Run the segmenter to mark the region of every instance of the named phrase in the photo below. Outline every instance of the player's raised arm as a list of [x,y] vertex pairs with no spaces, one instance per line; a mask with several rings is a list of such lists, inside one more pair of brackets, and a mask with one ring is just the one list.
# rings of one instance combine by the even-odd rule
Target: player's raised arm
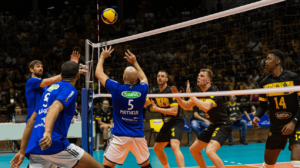
[[[181,107],[182,108],[185,110],[189,110],[190,109],[194,106],[196,105],[190,100],[187,101],[183,100],[179,97],[175,97],[176,100]],[[171,89],[172,93],[179,93],[177,88],[176,86],[172,86]],[[190,85],[188,80],[187,83],[187,93],[190,92]],[[181,94],[181,91],[180,92]]]
[[[49,78],[43,79],[40,85],[40,87],[45,87],[53,84],[57,82],[60,82],[62,79],[61,75],[56,75],[56,76]],[[70,61],[74,61],[75,62],[78,64],[80,57],[80,56],[79,52],[75,51],[73,51],[71,56]],[[82,70],[81,69],[80,74],[86,73],[88,71]]]
[[137,71],[138,72],[138,76],[140,80],[141,84],[143,82],[147,84],[148,84],[148,80],[145,74],[139,65],[136,59],[136,56],[133,54],[132,54],[128,49],[126,53],[125,51],[125,57],[124,57],[128,62],[132,64]]
[[31,116],[26,125],[22,138],[21,143],[20,150],[11,161],[10,163],[11,168],[16,168],[20,167],[20,166],[24,160],[25,156],[26,149],[29,141],[30,137],[35,121],[37,114],[35,111]]
[[105,83],[108,78],[108,77],[104,72],[103,67],[104,61],[106,58],[111,56],[111,53],[115,50],[111,48],[111,45],[108,50],[106,46],[104,50],[102,47],[102,52],[100,56],[100,58],[97,65],[95,75],[97,78],[101,83],[105,88]]

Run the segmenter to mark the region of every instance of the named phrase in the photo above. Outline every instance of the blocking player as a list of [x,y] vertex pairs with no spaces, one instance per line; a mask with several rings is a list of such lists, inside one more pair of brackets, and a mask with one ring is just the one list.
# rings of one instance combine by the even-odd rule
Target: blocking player
[[[292,167],[300,167],[300,122],[298,122],[300,118],[300,111],[298,102],[298,98],[299,92],[281,92],[275,93],[261,94],[259,98],[260,104],[254,117],[252,124],[255,129],[259,128],[259,124],[257,123],[267,110],[267,106],[269,101],[270,107],[269,105],[271,128],[270,129],[269,136],[266,143],[264,161],[263,168],[274,168],[279,154],[285,147],[287,143],[287,140],[289,140],[289,148],[291,151],[291,163]],[[283,69],[284,55],[280,50],[271,50],[266,59],[265,64],[265,68],[271,73],[262,80],[261,87],[264,88],[287,87],[299,85],[300,79],[297,74]]]
[[[31,78],[27,80],[25,88],[26,90],[27,110],[27,117],[26,122],[30,118],[38,104],[44,92],[47,88],[47,86],[49,86],[53,84],[54,83],[61,81],[61,75],[57,75],[53,77],[44,79],[41,78],[43,74],[43,66],[42,62],[38,60],[34,60],[29,64],[29,68],[31,73]],[[78,63],[80,55],[78,52],[74,51],[73,52],[71,56],[71,61],[76,61],[74,62]]]
[[[184,131],[184,121],[178,109],[178,104],[174,98],[156,98],[157,105],[152,101],[147,98],[147,102],[146,102],[145,106],[152,104],[154,110],[160,112],[162,116],[164,123],[156,139],[153,149],[162,164],[164,168],[170,168],[167,160],[167,156],[163,150],[170,142],[174,154],[176,158],[177,165],[181,168],[185,167],[184,161],[184,157],[180,149],[180,142],[182,138],[182,135]],[[152,92],[155,94],[160,94],[171,93],[171,87],[167,85],[168,78],[168,74],[165,70],[160,70],[157,75],[157,82],[159,87]]]
[[[217,168],[225,168],[224,164],[216,153],[229,137],[232,131],[232,124],[226,111],[223,102],[222,97],[216,96],[208,96],[206,97],[192,97],[187,101],[182,100],[180,97],[176,97],[176,99],[179,104],[183,109],[187,110],[191,109],[195,105],[200,109],[206,113],[206,117],[210,120],[210,124],[207,129],[204,130],[190,148],[190,151],[196,161],[200,167],[207,167],[203,156],[200,151],[206,147],[206,154]],[[217,92],[218,89],[210,85],[213,77],[212,71],[208,69],[201,69],[197,79],[197,85],[201,88],[200,92]],[[173,86],[171,87],[172,93],[178,93],[177,87]],[[190,85],[187,81],[187,87],[186,92],[190,94]]]
[[[117,164],[122,165],[126,158],[129,151],[131,151],[136,158],[139,165],[143,168],[151,168],[149,160],[150,155],[144,135],[143,122],[143,108],[149,88],[147,78],[137,61],[135,56],[128,50],[125,57],[126,60],[134,66],[132,67],[127,67],[124,71],[123,77],[124,85],[108,78],[108,76],[104,73],[103,66],[104,61],[113,51],[111,47],[107,50],[105,46],[105,50],[101,54],[96,70],[96,76],[104,87],[112,94],[113,115],[113,126],[111,132],[113,136],[104,154],[103,163],[106,168],[113,168]],[[140,80],[140,84],[135,84],[139,78]]]
[[81,148],[71,143],[67,139],[67,133],[75,112],[75,105],[77,97],[77,89],[74,87],[79,76],[79,65],[73,61],[68,61],[63,64],[61,69],[62,73],[61,74],[62,80],[50,86],[43,94],[37,107],[28,121],[22,139],[21,149],[11,162],[11,167],[19,167],[23,161],[25,152],[30,161],[29,166],[31,168],[51,168],[54,166],[69,168],[74,167],[84,167],[103,168],[103,166]]

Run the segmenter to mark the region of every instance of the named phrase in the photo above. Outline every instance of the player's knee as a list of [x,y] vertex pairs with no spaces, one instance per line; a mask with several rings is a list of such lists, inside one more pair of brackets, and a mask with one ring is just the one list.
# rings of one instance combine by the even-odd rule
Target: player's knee
[[179,150],[179,146],[180,147],[177,143],[175,144],[171,144],[171,149],[172,147],[173,152]]
[[[192,145],[189,149],[190,153],[192,154],[197,153],[197,149],[195,149]],[[201,152],[200,153],[201,155]]]
[[153,150],[155,153],[159,153],[160,152],[164,150],[159,147],[155,146],[154,146]]
[[212,149],[208,148],[207,147],[206,152],[207,156],[210,157],[211,157],[215,154],[217,153]]
[[300,168],[300,161],[291,161],[292,168]]

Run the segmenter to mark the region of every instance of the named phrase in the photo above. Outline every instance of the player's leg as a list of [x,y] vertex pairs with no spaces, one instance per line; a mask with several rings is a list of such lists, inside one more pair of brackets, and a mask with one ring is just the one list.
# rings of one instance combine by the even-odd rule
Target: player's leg
[[73,168],[87,168],[85,167],[94,168],[105,168],[104,166],[97,161],[90,155],[88,153],[84,152],[83,156],[81,158],[78,162],[76,166]]
[[198,137],[200,134],[199,125],[200,127],[200,121],[198,120],[192,120],[190,125],[191,125],[192,130],[197,134]]
[[207,168],[204,158],[201,152],[201,150],[205,148],[208,144],[208,143],[202,141],[197,139],[191,146],[190,148],[190,152],[197,163],[201,168]]
[[150,154],[148,149],[147,140],[146,142],[145,138],[133,138],[130,146],[130,150],[136,158],[138,164],[143,168],[151,168],[150,161],[149,163]]
[[169,165],[167,160],[167,156],[163,150],[169,143],[170,141],[170,130],[171,125],[166,123],[164,123],[164,124],[157,136],[157,137],[155,141],[154,147],[153,149],[161,163],[162,163],[163,167],[164,168],[169,168]]
[[30,163],[29,163],[28,167],[31,168],[53,168],[51,167],[56,165],[53,165],[53,164],[42,157],[40,156],[42,155],[37,155],[31,154],[29,158]]
[[176,139],[171,139],[170,142],[171,147],[174,154],[175,155],[177,164],[179,168],[181,168],[185,167],[184,158],[184,157],[180,149],[180,140]]
[[289,148],[291,151],[291,162],[292,168],[300,168],[300,126],[296,126],[295,131],[294,129],[293,135],[292,133],[289,137],[289,146],[290,144]]
[[129,151],[128,142],[130,142],[132,138],[130,137],[123,137],[113,136],[113,138],[111,139],[109,144],[104,154],[103,163],[103,165],[109,167],[113,167],[117,164],[122,165],[124,162],[127,156]]
[[215,126],[214,132],[213,132],[211,140],[208,145],[206,151],[206,153],[207,155],[217,168],[223,168],[225,167],[224,164],[220,158],[216,153],[219,149],[226,141],[229,137],[232,132],[232,124],[227,124],[225,125]]
[[[279,130],[276,132],[269,132],[269,135],[266,144],[265,152],[264,157],[264,161],[263,168],[274,168],[278,157],[282,149],[283,150],[285,148],[287,141],[288,136],[284,135],[282,135],[281,130],[277,129]],[[271,129],[272,131],[272,128]]]
[[223,161],[220,158],[216,153],[219,149],[220,149],[221,145],[218,141],[214,140],[211,140],[208,145],[206,149],[206,153],[207,155],[214,164],[216,167],[217,168],[225,168]]
[[165,147],[166,146],[167,146],[169,142],[155,142],[154,147],[153,149],[161,163],[162,163],[163,167],[164,168],[169,168],[169,165],[167,160],[167,156],[163,150]]

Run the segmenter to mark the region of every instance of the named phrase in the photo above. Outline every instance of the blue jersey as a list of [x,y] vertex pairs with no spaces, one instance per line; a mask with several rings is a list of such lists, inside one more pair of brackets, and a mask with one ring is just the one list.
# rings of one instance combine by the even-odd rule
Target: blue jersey
[[[67,133],[71,123],[73,117],[75,112],[75,105],[77,97],[77,90],[70,83],[65,81],[61,81],[52,85],[46,90],[41,99],[37,108],[36,107],[37,116],[31,134],[29,142],[27,146],[26,155],[33,154],[54,154],[62,151],[70,145],[67,139]],[[45,130],[45,121],[48,109],[56,100],[60,102],[63,106],[63,111],[60,112],[58,117],[54,125],[51,138],[52,138],[52,145],[47,149],[41,152],[41,148],[39,145],[40,141],[43,137]]]
[[42,79],[36,78],[31,78],[27,80],[26,85],[26,91],[27,109],[27,117],[26,122],[28,121],[36,108],[43,94],[47,87],[40,87],[40,85],[42,81]]
[[143,120],[143,109],[146,99],[147,93],[149,89],[148,85],[146,83],[142,83],[138,85],[121,84],[113,80],[109,79],[106,82],[105,87],[108,89],[112,96],[113,114],[113,123],[112,134],[119,136],[140,137],[144,137]]

